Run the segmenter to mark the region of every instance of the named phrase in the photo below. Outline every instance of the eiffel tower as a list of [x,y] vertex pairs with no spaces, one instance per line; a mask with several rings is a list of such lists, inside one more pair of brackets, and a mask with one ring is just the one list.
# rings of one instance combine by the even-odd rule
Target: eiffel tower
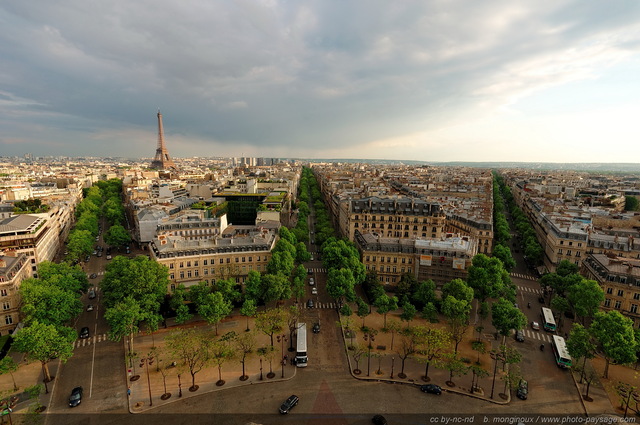
[[174,168],[176,168],[174,162],[170,157],[166,148],[164,141],[162,118],[162,115],[159,110],[157,114],[158,120],[158,143],[154,159],[151,164],[151,168],[163,170]]

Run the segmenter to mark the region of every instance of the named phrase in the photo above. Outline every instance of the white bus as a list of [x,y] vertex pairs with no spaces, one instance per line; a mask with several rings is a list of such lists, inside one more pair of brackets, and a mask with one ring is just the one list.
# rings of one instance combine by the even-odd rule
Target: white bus
[[557,365],[562,368],[570,368],[572,365],[572,359],[570,355],[567,350],[565,341],[563,337],[557,335],[553,335],[553,347],[554,353],[556,360]]
[[557,331],[556,330],[556,323],[552,312],[550,308],[543,307],[541,311],[541,316],[543,327],[546,331],[553,332]]
[[295,360],[297,367],[306,367],[308,362],[307,351],[307,338],[306,323],[297,323],[297,350]]

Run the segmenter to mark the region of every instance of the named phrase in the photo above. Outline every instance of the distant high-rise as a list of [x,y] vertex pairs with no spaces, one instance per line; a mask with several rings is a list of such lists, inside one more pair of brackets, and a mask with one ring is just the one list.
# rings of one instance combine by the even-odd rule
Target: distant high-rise
[[166,148],[164,140],[162,118],[162,114],[158,111],[157,115],[158,119],[158,142],[156,152],[154,159],[151,164],[151,168],[158,169],[166,169],[175,168],[175,165],[173,161],[170,157]]

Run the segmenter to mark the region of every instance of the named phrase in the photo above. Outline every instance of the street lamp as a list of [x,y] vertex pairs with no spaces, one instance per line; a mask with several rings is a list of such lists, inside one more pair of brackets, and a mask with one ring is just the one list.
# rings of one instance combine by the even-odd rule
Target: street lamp
[[178,397],[182,397],[181,380],[181,374],[178,374],[177,377],[178,377],[179,385],[179,393]]
[[149,405],[152,406],[152,397],[150,384],[149,365],[152,365],[154,361],[154,357],[150,355],[147,357],[141,358],[140,361],[140,367],[141,367],[145,366],[146,368],[147,379],[148,383],[149,399]]
[[284,357],[284,343],[287,342],[287,338],[286,334],[282,334],[277,336],[277,341],[281,343],[282,360],[281,361],[282,367],[282,371],[281,378],[284,378],[284,368],[286,361]]
[[497,370],[498,361],[504,359],[504,353],[501,352],[496,350],[494,350],[490,352],[490,356],[495,360],[492,385],[490,398],[493,398],[495,383],[495,381]]
[[392,361],[391,372],[390,379],[393,379],[394,371],[394,363],[395,357],[392,357]]
[[367,376],[370,376],[370,363],[371,355],[372,343],[375,339],[375,335],[377,334],[377,331],[373,329],[366,328],[363,337],[365,341],[368,341],[368,367]]

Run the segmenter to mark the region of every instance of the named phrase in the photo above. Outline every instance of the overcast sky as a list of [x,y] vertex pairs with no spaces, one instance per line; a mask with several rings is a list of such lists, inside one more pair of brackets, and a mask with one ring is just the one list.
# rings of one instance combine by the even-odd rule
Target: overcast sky
[[0,3],[0,156],[35,155],[153,157],[157,143],[157,110],[162,110],[168,152],[174,157],[207,156],[404,159],[446,161],[640,162],[640,1],[530,0],[306,1],[120,0],[27,0]]

